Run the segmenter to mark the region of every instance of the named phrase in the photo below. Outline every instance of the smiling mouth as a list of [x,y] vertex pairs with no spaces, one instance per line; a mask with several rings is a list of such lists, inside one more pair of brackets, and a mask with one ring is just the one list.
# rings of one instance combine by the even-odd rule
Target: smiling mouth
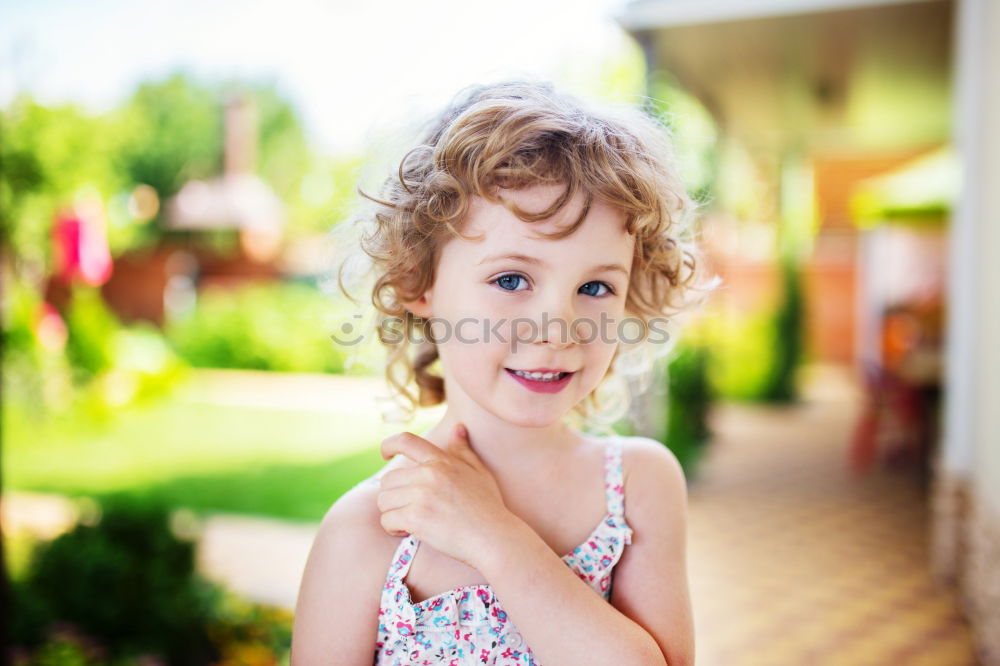
[[531,381],[542,382],[557,382],[565,378],[569,375],[575,374],[572,372],[555,372],[535,373],[516,370],[509,368],[504,368],[510,373],[514,375]]

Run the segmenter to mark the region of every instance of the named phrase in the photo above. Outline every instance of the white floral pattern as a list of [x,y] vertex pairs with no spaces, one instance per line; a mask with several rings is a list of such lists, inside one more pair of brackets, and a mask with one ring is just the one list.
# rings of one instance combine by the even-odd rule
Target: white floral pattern
[[[382,593],[374,661],[374,666],[388,666],[445,664],[452,666],[479,664],[502,666],[539,665],[488,584],[457,587],[414,604],[404,580],[420,541],[410,535],[402,539],[394,555]],[[562,557],[563,561],[606,600],[610,598],[613,568],[620,558],[625,544],[631,543],[632,529],[625,521],[621,457],[623,440],[619,437],[611,437],[606,445],[604,481],[608,512],[584,542]]]

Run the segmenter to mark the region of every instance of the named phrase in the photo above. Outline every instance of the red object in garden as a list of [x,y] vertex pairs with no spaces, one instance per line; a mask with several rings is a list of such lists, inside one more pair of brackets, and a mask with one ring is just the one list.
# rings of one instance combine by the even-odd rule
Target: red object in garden
[[879,441],[881,433],[888,431],[894,435],[893,448],[883,454],[887,454],[883,461],[904,457],[919,458],[924,454],[925,440],[925,422],[923,414],[927,407],[924,398],[917,388],[880,364],[870,361],[864,364],[865,382],[867,399],[856,425],[849,453],[849,463],[852,471],[859,474],[868,470],[879,456]]
[[64,210],[57,215],[52,231],[55,254],[55,277],[64,284],[69,284],[77,278],[92,286],[97,286],[107,282],[111,275],[113,266],[102,217],[98,211],[87,215],[79,215],[75,210]]

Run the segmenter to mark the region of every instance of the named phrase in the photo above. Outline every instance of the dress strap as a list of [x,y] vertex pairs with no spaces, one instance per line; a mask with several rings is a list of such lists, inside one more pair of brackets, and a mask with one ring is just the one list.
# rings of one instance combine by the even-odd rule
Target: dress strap
[[401,581],[405,577],[410,567],[413,558],[419,545],[419,541],[411,534],[408,535],[402,539],[396,548],[389,572],[389,577],[394,577]]
[[609,513],[618,517],[624,517],[624,496],[622,460],[622,451],[624,440],[620,435],[611,436],[606,446],[605,461],[605,491]]
[[382,592],[379,611],[380,621],[380,632],[389,631],[386,627],[413,626],[415,619],[415,612],[412,606],[407,602],[409,593],[403,581],[408,571],[419,542],[412,535],[408,535],[401,540],[396,549],[386,577]]

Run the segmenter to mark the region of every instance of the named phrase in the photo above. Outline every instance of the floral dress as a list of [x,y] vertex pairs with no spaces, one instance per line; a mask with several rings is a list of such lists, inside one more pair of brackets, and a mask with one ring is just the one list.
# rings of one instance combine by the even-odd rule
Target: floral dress
[[[404,580],[420,541],[410,534],[402,539],[394,554],[381,596],[374,666],[385,666],[445,664],[452,666],[479,664],[506,666],[539,664],[488,584],[464,586],[447,591],[414,604]],[[562,557],[564,563],[606,600],[610,598],[613,568],[620,558],[625,544],[631,543],[632,529],[625,521],[621,457],[622,437],[610,437],[606,446],[604,483],[608,512],[584,542]]]

